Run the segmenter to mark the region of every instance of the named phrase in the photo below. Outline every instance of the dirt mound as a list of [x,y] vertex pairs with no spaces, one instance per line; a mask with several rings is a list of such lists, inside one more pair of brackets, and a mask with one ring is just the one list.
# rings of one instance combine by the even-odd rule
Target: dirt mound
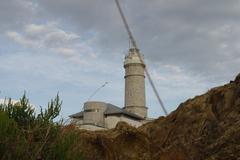
[[234,81],[226,85],[212,89],[205,94],[198,96],[179,105],[178,109],[166,117],[161,117],[156,120],[138,128],[134,128],[123,122],[120,122],[115,129],[104,131],[98,131],[94,132],[84,131],[80,131],[82,150],[86,160],[98,160],[96,159],[107,160],[237,160],[240,156],[240,75],[238,75]]

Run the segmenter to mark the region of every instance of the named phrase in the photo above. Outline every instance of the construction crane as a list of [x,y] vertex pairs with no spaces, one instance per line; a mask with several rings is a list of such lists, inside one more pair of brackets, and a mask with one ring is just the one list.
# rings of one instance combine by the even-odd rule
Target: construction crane
[[[124,24],[126,30],[128,34],[131,44],[133,48],[138,49],[137,44],[134,38],[129,26],[127,22],[126,17],[125,17],[120,4],[119,1],[120,0],[115,0],[116,4],[122,20]],[[152,79],[148,71],[147,67],[145,67],[145,72],[152,88],[156,97],[157,97],[159,103],[163,110],[166,116],[167,114],[168,116],[168,113],[163,103],[163,102],[160,97],[158,92]],[[137,52],[138,56],[142,63],[144,63],[142,57],[139,52]]]

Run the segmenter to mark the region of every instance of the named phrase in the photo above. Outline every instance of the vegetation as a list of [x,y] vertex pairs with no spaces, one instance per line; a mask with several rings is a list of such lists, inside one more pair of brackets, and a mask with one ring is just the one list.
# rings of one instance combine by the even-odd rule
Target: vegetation
[[15,159],[30,160],[54,159],[61,160],[69,160],[73,159],[75,160],[82,159],[82,155],[76,144],[79,140],[78,131],[74,127],[64,126],[61,121],[59,122],[54,122],[54,119],[59,115],[61,108],[62,102],[60,100],[58,95],[52,100],[48,103],[48,107],[44,111],[41,107],[40,113],[37,114],[34,109],[30,104],[28,99],[25,93],[18,103],[12,103],[11,99],[5,104],[0,104],[0,159],[15,160]]

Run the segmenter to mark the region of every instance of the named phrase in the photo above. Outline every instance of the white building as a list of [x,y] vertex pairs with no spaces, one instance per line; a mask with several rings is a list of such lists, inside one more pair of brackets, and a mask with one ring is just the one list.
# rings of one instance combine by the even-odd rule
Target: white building
[[125,107],[121,108],[111,104],[103,102],[95,102],[93,101],[84,103],[84,110],[78,113],[69,116],[72,120],[71,122],[76,124],[81,128],[91,130],[106,129],[110,129],[115,127],[118,122],[122,121],[126,122],[131,125],[137,127],[151,120],[147,116],[147,111],[145,93],[145,76],[144,72],[145,68],[145,65],[143,61],[143,56],[139,57],[140,54],[138,49],[134,48],[130,48],[128,55],[125,58],[124,64],[125,72]]

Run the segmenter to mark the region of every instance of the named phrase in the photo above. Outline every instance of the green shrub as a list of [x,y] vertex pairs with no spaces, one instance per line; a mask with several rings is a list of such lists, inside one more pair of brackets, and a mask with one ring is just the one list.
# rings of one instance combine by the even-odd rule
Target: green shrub
[[28,98],[27,100],[25,93],[20,100],[20,101],[14,104],[12,102],[10,98],[7,104],[3,104],[0,106],[0,110],[6,113],[10,119],[14,119],[18,124],[18,125],[22,127],[26,127],[33,123],[35,119],[35,114],[34,110],[30,104]]
[[24,148],[27,144],[21,132],[18,128],[17,123],[12,119],[10,119],[6,113],[2,111],[0,111],[0,159],[15,159],[18,157],[26,157]]
[[51,151],[53,151],[52,152],[48,158],[49,160],[53,159],[62,160],[80,160],[82,159],[82,155],[81,151],[79,147],[79,139],[78,132],[72,128],[66,129],[65,127],[64,131],[61,132],[56,139],[55,143],[53,143]]
[[7,159],[11,160],[20,159],[29,159],[33,160],[40,159],[81,159],[81,153],[79,149],[73,150],[77,143],[78,138],[77,131],[73,130],[69,130],[69,132],[62,132],[63,127],[61,123],[55,123],[54,120],[59,114],[61,109],[62,102],[58,95],[52,100],[48,104],[48,108],[44,110],[41,108],[40,114],[36,114],[33,108],[30,104],[28,99],[25,94],[24,94],[20,101],[14,104],[12,103],[11,98],[7,104],[0,104],[0,159]]

